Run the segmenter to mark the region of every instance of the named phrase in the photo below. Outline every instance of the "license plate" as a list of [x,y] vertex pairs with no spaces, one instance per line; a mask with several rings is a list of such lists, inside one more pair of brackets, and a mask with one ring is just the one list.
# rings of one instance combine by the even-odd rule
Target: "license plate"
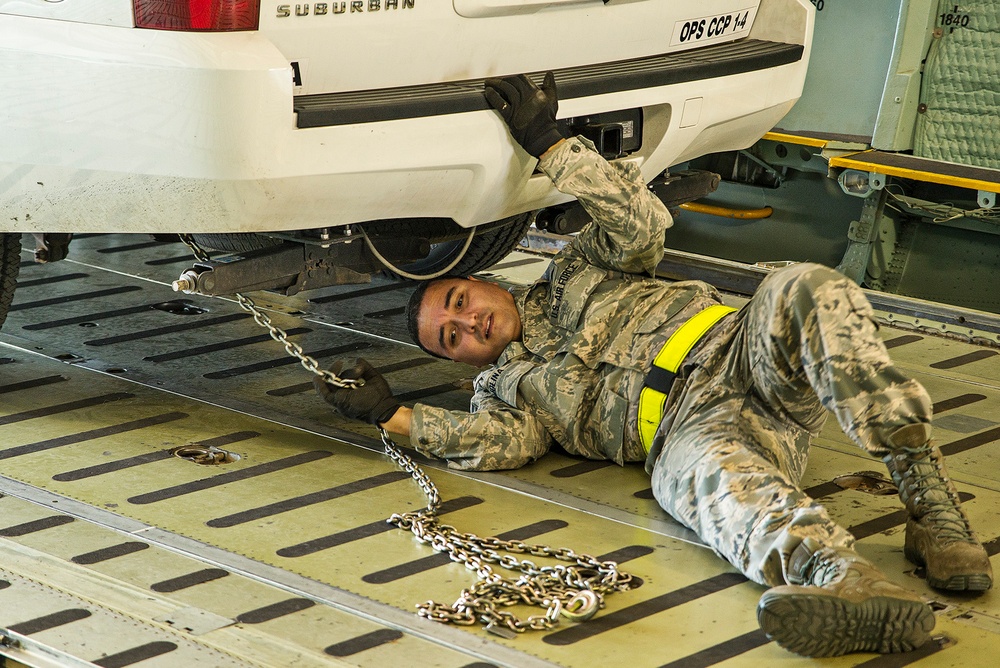
[[755,6],[728,13],[679,21],[675,23],[671,39],[671,46],[709,43],[716,41],[733,39],[749,34],[756,11]]

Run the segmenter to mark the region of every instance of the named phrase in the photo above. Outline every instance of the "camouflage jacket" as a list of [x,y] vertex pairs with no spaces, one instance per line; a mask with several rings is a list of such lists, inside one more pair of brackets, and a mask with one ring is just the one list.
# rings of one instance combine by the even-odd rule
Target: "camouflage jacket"
[[637,166],[630,162],[608,163],[586,141],[574,137],[547,154],[539,165],[560,191],[576,197],[594,220],[553,259],[542,278],[532,285],[511,289],[522,320],[522,341],[510,343],[495,364],[478,375],[470,414],[417,404],[411,419],[411,444],[422,453],[446,459],[453,468],[485,470],[517,468],[545,454],[555,441],[568,452],[595,459],[609,459],[619,463],[646,460],[637,432],[637,398],[652,359],[672,331],[697,311],[721,300],[714,288],[698,281],[668,283],[651,277],[663,254],[664,232],[673,222],[666,208],[647,188]]

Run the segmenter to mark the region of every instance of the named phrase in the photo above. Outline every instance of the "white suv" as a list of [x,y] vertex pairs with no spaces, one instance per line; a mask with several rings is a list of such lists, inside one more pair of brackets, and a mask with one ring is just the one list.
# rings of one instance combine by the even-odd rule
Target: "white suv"
[[[706,153],[747,147],[775,124],[801,94],[812,33],[813,9],[808,0],[353,0],[295,3],[250,0],[0,0],[0,227],[2,256],[9,256],[18,232],[45,233],[56,247],[62,233],[103,232],[194,233],[213,247],[237,249],[300,242],[325,248],[350,232],[370,239],[389,259],[411,266],[434,248],[434,267],[452,258],[470,230],[472,258],[456,269],[473,272],[509,250],[529,221],[525,214],[567,202],[534,168],[534,160],[513,144],[499,116],[488,108],[482,95],[484,77],[554,70],[560,97],[559,117],[574,131],[596,137],[609,157],[636,162],[650,181],[672,165]],[[331,251],[326,260],[361,270],[378,264],[366,253],[342,256]],[[7,280],[18,263],[0,259]]]

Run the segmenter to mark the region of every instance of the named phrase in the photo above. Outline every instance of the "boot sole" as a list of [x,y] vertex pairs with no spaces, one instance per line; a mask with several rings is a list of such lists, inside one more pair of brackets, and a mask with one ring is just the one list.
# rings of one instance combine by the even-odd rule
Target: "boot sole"
[[765,592],[758,607],[758,621],[765,634],[783,648],[800,655],[811,657],[837,656],[853,652],[867,652],[890,653],[910,651],[920,646],[928,639],[935,624],[933,613],[923,602],[887,597],[872,597],[856,604],[840,597],[801,593],[781,593],[768,596],[771,592]]
[[904,547],[904,556],[912,563],[925,569],[926,573],[925,577],[929,586],[939,590],[956,591],[984,592],[992,588],[993,582],[992,576],[986,573],[955,574],[946,579],[934,577],[927,568],[926,561],[916,548]]

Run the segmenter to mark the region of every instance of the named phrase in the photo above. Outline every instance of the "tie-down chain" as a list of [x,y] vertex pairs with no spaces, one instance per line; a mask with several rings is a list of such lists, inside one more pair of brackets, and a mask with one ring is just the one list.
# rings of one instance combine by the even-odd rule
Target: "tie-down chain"
[[[602,608],[606,594],[631,589],[632,576],[620,570],[616,561],[603,561],[571,550],[459,532],[454,527],[441,523],[437,516],[441,503],[438,489],[419,465],[403,452],[384,429],[379,428],[385,454],[414,479],[426,496],[429,504],[420,510],[392,515],[387,521],[402,529],[409,529],[417,539],[475,572],[479,579],[476,584],[463,590],[456,602],[450,606],[430,601],[417,605],[418,615],[434,621],[464,625],[483,623],[487,631],[509,639],[527,630],[549,630],[558,625],[560,616],[575,622],[586,621]],[[236,293],[238,304],[245,311],[310,372],[322,377],[324,381],[338,387],[354,388],[363,385],[363,380],[342,378],[323,368],[297,344],[245,295]],[[542,608],[546,612],[522,619],[503,609],[520,604]],[[539,566],[527,559],[518,559],[514,553],[551,558],[570,565]],[[208,255],[188,234],[180,237],[199,261],[208,261]],[[516,579],[502,576],[495,572],[493,565],[521,574]]]

